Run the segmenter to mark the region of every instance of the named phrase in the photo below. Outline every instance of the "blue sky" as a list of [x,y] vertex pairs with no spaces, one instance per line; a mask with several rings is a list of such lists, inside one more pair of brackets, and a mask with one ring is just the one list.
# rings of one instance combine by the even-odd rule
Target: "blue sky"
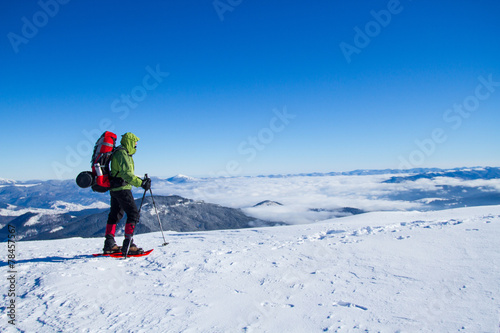
[[14,179],[68,179],[89,168],[91,141],[105,128],[120,134],[131,131],[141,138],[135,159],[136,173],[165,177],[180,173],[197,176],[343,171],[357,169],[499,165],[500,123],[500,6],[497,1],[409,1],[252,1],[244,0],[190,1],[89,1],[69,0],[9,1],[0,3],[1,50],[0,73],[0,105],[5,141],[1,149],[3,160],[0,177]]

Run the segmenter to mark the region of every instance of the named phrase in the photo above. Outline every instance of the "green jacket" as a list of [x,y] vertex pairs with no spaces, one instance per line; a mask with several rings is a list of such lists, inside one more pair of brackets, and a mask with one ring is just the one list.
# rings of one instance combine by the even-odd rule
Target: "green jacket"
[[134,172],[134,162],[132,156],[136,151],[135,145],[139,138],[132,133],[129,132],[122,135],[121,146],[125,149],[117,149],[112,157],[111,164],[111,175],[114,177],[119,177],[125,180],[127,185],[120,187],[111,189],[110,191],[128,190],[132,189],[132,186],[139,187],[142,185],[142,179],[136,176]]

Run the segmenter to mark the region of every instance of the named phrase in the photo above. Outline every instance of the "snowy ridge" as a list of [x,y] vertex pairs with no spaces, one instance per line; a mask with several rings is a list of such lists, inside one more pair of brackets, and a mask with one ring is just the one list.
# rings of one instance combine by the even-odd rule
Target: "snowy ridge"
[[89,205],[85,205],[70,203],[58,200],[52,204],[51,208],[58,211],[63,212],[73,212],[85,210],[90,209],[105,209],[110,207],[109,204],[99,201],[93,203]]
[[0,185],[13,185],[17,182],[14,180],[6,179],[4,178],[0,178]]
[[177,175],[169,178],[166,180],[171,183],[183,183],[195,181],[197,180],[195,178],[180,174]]
[[79,204],[74,204],[61,201],[56,201],[51,205],[51,209],[37,208],[19,208],[13,205],[9,205],[9,207],[5,208],[0,208],[0,215],[7,216],[20,216],[27,213],[32,213],[48,215],[54,215],[66,213],[71,212],[75,212],[90,209],[104,209],[109,208],[109,205],[99,201],[86,206]]
[[29,181],[27,182],[19,182],[15,180],[0,178],[0,188],[12,186],[15,187],[25,187],[23,188],[35,187],[41,185],[42,182],[38,182],[34,183]]
[[[497,332],[500,318],[500,272],[498,244],[500,237],[500,205],[425,212],[376,212],[342,218],[315,224],[268,228],[187,233],[165,233],[170,245],[161,248],[162,237],[159,232],[135,236],[137,244],[146,248],[154,247],[155,251],[149,256],[138,260],[120,260],[90,257],[91,252],[100,250],[103,239],[70,239],[50,241],[23,242],[17,263],[18,313],[17,329],[34,332],[73,331],[91,332],[95,331],[174,332],[460,332]],[[4,311],[1,320],[7,323]]]

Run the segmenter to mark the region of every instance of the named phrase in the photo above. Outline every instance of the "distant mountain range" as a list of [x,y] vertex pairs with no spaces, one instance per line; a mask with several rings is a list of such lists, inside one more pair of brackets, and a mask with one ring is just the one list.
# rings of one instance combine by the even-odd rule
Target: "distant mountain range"
[[[237,229],[262,226],[271,226],[283,224],[259,220],[248,216],[238,209],[223,207],[219,205],[190,200],[179,196],[154,196],[158,214],[157,218],[151,197],[147,196],[144,201],[141,212],[140,220],[136,228],[136,234],[160,231],[159,216],[163,230],[177,231],[182,232],[227,229]],[[109,209],[100,209],[96,210],[86,210],[75,212],[55,214],[28,212],[7,221],[16,227],[16,238],[24,240],[42,240],[75,237],[98,237],[104,235]],[[7,225],[0,229],[0,240],[6,239],[7,234]],[[122,234],[126,217],[118,225],[118,234]],[[137,199],[136,203],[139,208],[142,199]]]
[[[76,184],[74,179],[62,180],[45,180],[17,181],[0,178],[0,208],[5,208],[7,204],[19,207],[42,208],[51,209],[56,202],[61,202],[84,205],[90,205],[96,202],[109,203],[109,195],[93,192],[88,189],[79,188]],[[342,175],[347,176],[392,174],[401,176],[394,176],[385,182],[392,183],[417,180],[422,178],[449,177],[465,179],[487,179],[500,178],[500,168],[484,167],[474,168],[457,168],[448,170],[433,168],[418,168],[407,170],[394,169],[374,170],[357,170],[345,172],[318,173],[256,176],[260,178],[309,177],[334,176]],[[207,177],[198,179],[183,175],[178,175],[165,179],[152,176],[153,184],[173,184],[194,183],[198,181],[208,181]],[[137,193],[142,192],[137,189]]]
[[253,207],[270,206],[284,206],[280,203],[275,201],[267,200],[266,200],[261,202],[260,202],[254,205]]
[[177,175],[166,179],[166,181],[170,182],[171,183],[176,183],[176,184],[189,182],[196,181],[196,178],[195,178],[180,174]]
[[486,168],[460,169],[446,170],[442,170],[430,172],[424,172],[409,176],[393,177],[385,181],[385,183],[400,183],[408,181],[415,181],[421,179],[434,179],[438,177],[442,177],[457,178],[464,180],[473,180],[482,179],[487,180],[500,178],[500,168],[484,167]]
[[89,205],[98,201],[105,202],[109,202],[109,195],[94,192],[89,189],[83,189],[77,186],[74,180],[50,180],[46,181],[36,181],[16,182],[0,185],[0,203],[12,205],[19,207],[42,208],[50,209],[55,202],[59,201],[76,204]]
[[311,177],[334,176],[353,176],[374,175],[397,174],[418,174],[432,172],[438,172],[443,171],[443,169],[435,168],[414,168],[412,169],[388,169],[370,170],[360,169],[351,171],[339,172],[333,172],[321,173],[317,172],[313,173],[286,174],[263,175],[257,176],[263,178],[273,178],[296,177]]
[[[10,223],[16,226],[18,239],[52,239],[70,237],[87,237],[102,236],[106,222],[109,209],[109,194],[96,193],[88,189],[80,189],[73,180],[17,181],[0,178],[0,228]],[[347,172],[341,172],[258,176],[254,178],[266,178],[304,177],[388,175],[381,184],[404,184],[390,192],[384,191],[376,197],[384,200],[416,202],[423,209],[444,209],[458,207],[500,204],[500,191],[494,186],[477,186],[472,183],[439,180],[449,178],[464,181],[500,179],[500,168],[490,167],[476,167],[473,168],[392,170],[358,170]],[[164,230],[181,231],[195,231],[221,229],[244,228],[255,226],[285,224],[265,221],[244,214],[241,210],[184,198],[177,196],[158,196],[157,201],[159,213]],[[196,188],[197,184],[206,184],[211,178],[198,179],[182,175],[178,175],[167,179],[152,177],[155,186],[181,189],[185,186]],[[136,232],[149,232],[159,230],[157,218],[152,212],[151,199],[147,196]],[[309,211],[319,213],[330,218],[365,213],[361,209],[350,207],[327,209],[310,206]],[[254,205],[252,209],[276,209],[284,210],[288,208],[277,201],[265,200]],[[433,181],[429,186],[420,186],[418,181],[424,179]],[[138,198],[143,193],[142,189],[136,189],[134,193]],[[0,229],[0,240],[5,238],[6,230]]]
[[403,191],[392,193],[384,198],[393,200],[414,201],[419,201],[426,205],[427,209],[442,209],[471,206],[494,205],[500,204],[500,192],[494,188],[483,186],[473,186],[440,184],[439,179],[443,177],[465,181],[500,179],[500,168],[487,167],[481,168],[460,168],[449,170],[442,170],[431,172],[419,173],[414,175],[398,176],[392,177],[383,183],[412,183],[423,179],[435,181],[437,189],[427,190],[425,188]]

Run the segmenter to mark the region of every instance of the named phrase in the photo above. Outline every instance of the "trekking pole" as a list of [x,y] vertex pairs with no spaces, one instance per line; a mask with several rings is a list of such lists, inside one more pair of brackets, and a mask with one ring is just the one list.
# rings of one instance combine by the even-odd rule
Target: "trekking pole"
[[[140,207],[138,211],[139,219],[140,221],[140,214],[143,204],[147,190],[145,190],[143,195],[142,198]],[[130,242],[129,243],[124,257],[125,259],[127,258],[130,247],[130,245],[133,241],[133,237],[132,237]],[[147,174],[145,174],[146,179],[147,178]]]
[[163,246],[169,245],[168,244],[168,242],[166,242],[162,227],[162,226],[158,213],[151,188],[149,190],[150,192],[153,204],[156,213],[160,228],[164,242],[162,245]]
[[[145,190],[142,198],[140,207],[138,211],[140,217],[140,214],[144,200],[147,190]],[[146,175],[147,177],[147,174]]]

